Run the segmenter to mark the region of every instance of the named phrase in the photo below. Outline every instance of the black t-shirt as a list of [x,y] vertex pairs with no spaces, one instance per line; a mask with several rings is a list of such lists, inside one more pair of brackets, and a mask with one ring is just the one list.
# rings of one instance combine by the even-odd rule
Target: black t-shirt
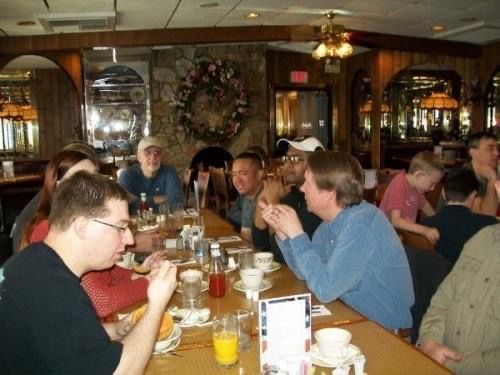
[[98,319],[95,311],[87,295],[80,285],[80,281],[67,267],[60,257],[50,247],[43,243],[36,243],[12,257],[5,265],[4,270],[5,279],[0,285],[0,373],[7,374],[57,373],[62,374],[112,374],[119,363],[123,348],[120,342],[112,342]]

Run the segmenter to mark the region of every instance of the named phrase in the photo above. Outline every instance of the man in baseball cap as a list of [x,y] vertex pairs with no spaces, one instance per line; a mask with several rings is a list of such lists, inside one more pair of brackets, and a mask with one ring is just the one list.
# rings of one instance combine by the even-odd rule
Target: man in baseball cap
[[[288,149],[286,155],[282,157],[283,163],[282,169],[284,180],[276,179],[269,179],[264,182],[264,186],[257,199],[258,202],[262,201],[268,204],[286,204],[294,208],[307,234],[311,239],[314,232],[321,222],[321,219],[314,214],[308,211],[304,195],[299,189],[304,182],[305,164],[307,157],[315,151],[324,150],[324,147],[319,140],[313,137],[305,138],[301,137],[293,140],[281,139],[277,142],[277,145],[288,143]],[[277,261],[284,263],[284,259],[275,239],[274,235],[270,235],[267,223],[262,219],[262,211],[257,203],[252,226],[252,238],[254,246],[260,250],[271,251]]]
[[141,193],[146,193],[149,206],[156,209],[158,204],[165,201],[167,199],[170,204],[183,202],[182,186],[177,171],[171,166],[162,163],[162,159],[164,144],[160,138],[152,136],[142,138],[138,145],[137,152],[137,159],[139,163],[131,166],[121,173],[119,177],[119,184],[125,188],[134,198],[130,205],[131,212],[134,213],[138,210]]

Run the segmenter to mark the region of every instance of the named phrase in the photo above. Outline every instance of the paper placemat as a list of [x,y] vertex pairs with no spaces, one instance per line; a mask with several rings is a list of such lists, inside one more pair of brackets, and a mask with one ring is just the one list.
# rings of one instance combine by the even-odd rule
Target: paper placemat
[[323,305],[313,305],[311,309],[311,313],[312,317],[333,315],[332,314],[331,311]]
[[252,251],[254,250],[248,247],[231,247],[225,249],[228,254],[231,255],[238,254],[242,252],[248,251]]
[[239,236],[235,235],[233,236],[223,236],[218,238],[217,241],[220,243],[233,242],[242,241],[242,240]]

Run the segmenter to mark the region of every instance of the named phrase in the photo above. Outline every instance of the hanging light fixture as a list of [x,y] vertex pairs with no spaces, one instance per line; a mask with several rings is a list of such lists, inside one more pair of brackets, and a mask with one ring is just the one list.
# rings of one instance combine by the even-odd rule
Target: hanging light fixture
[[447,110],[458,109],[459,105],[458,101],[444,93],[437,93],[433,92],[430,96],[422,99],[420,103],[420,108],[425,109],[443,109]]
[[324,57],[337,58],[344,58],[350,56],[353,52],[353,46],[349,43],[350,33],[346,32],[344,25],[334,24],[333,19],[335,15],[334,11],[330,11],[324,15],[329,21],[321,26],[321,40],[318,46],[313,50],[312,57],[319,60]]

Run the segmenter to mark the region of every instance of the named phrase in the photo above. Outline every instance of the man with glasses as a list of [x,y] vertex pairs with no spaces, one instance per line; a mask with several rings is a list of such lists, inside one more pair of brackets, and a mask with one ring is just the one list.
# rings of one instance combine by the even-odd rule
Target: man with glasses
[[54,373],[68,374],[75,373],[143,373],[153,350],[157,334],[167,303],[176,287],[176,267],[165,260],[150,272],[152,276],[147,290],[148,302],[144,317],[132,328],[130,315],[115,323],[100,323],[88,296],[80,285],[80,278],[88,272],[109,269],[119,259],[126,246],[133,243],[133,237],[128,226],[128,193],[115,182],[103,176],[80,171],[60,184],[54,196],[49,220],[50,230],[45,242],[36,242],[11,258],[5,265],[5,279],[0,285],[0,370],[1,374]]
[[[304,194],[300,191],[300,187],[303,183],[307,156],[318,150],[325,150],[320,141],[313,137],[307,138],[298,138],[294,140],[280,139],[277,144],[288,143],[288,148],[287,152],[283,159],[283,172],[284,182],[280,179],[268,179],[264,182],[264,186],[256,201],[274,205],[280,203],[288,205],[294,209],[307,234],[311,239],[314,232],[321,222],[321,219],[307,210],[307,205],[305,201]],[[270,234],[268,224],[262,219],[262,210],[257,203],[252,226],[252,237],[254,245],[257,249],[264,251],[271,251],[274,255],[274,259],[281,263],[285,263],[282,253],[277,244],[273,233]]]
[[146,193],[147,200],[150,208],[157,209],[158,204],[164,202],[166,198],[170,204],[183,203],[182,187],[180,179],[176,170],[171,166],[162,163],[163,147],[161,140],[158,137],[145,137],[138,143],[137,158],[139,163],[131,166],[121,173],[119,179],[119,184],[123,187],[134,197],[130,205],[130,212],[135,214],[139,207],[141,193]]

